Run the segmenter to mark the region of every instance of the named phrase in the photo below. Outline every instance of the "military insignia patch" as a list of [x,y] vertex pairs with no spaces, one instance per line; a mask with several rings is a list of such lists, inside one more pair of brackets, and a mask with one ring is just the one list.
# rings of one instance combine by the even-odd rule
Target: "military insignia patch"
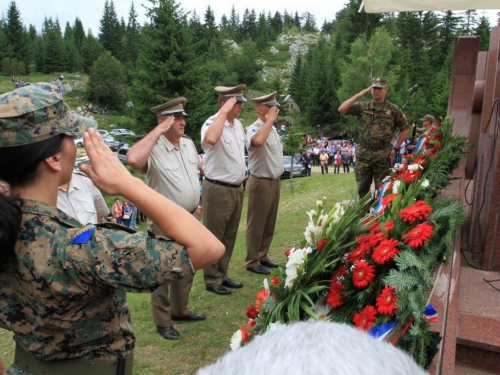
[[96,228],[94,225],[88,224],[87,224],[77,232],[72,241],[72,244],[84,244],[88,243],[93,232]]

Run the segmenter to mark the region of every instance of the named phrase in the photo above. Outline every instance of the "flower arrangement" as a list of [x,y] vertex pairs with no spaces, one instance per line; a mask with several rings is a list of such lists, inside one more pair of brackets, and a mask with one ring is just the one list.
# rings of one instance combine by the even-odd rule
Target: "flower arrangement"
[[287,263],[281,265],[271,284],[264,280],[264,288],[258,293],[255,303],[247,311],[248,323],[234,334],[230,344],[233,349],[279,324],[306,319],[325,320],[352,324],[374,336],[392,342],[408,352],[423,367],[429,362],[427,348],[431,341],[429,321],[435,319],[436,312],[427,304],[437,268],[448,256],[456,228],[463,222],[464,214],[461,205],[454,199],[437,198],[437,192],[450,183],[449,175],[465,155],[469,144],[466,138],[452,134],[452,124],[447,117],[420,140],[413,154],[407,156],[403,164],[395,165],[381,187],[376,202],[369,196],[354,201],[344,209],[338,202],[328,214],[324,212],[325,199],[316,203],[316,208],[308,212],[309,220],[301,246],[286,251]]

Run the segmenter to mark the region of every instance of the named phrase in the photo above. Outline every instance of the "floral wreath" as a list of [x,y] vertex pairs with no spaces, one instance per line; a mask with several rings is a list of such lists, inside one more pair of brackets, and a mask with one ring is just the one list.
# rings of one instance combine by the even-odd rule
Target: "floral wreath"
[[438,314],[428,302],[438,268],[448,257],[456,228],[463,222],[465,215],[459,202],[452,198],[437,198],[438,194],[450,181],[450,174],[466,154],[469,143],[465,137],[452,134],[452,124],[448,116],[418,142],[413,153],[405,157],[404,163],[395,165],[380,187],[377,200],[373,204],[370,195],[345,207],[337,203],[328,214],[324,214],[325,199],[316,202],[316,208],[308,212],[309,219],[300,248],[286,250],[287,262],[280,266],[270,285],[265,278],[263,290],[258,292],[256,302],[245,311],[249,321],[234,333],[230,346],[234,349],[250,341],[255,335],[259,335],[279,324],[309,319],[348,323],[368,332],[373,337],[391,342],[407,352],[422,366],[428,366],[432,358],[428,353],[433,337],[429,329],[431,321],[436,321]]

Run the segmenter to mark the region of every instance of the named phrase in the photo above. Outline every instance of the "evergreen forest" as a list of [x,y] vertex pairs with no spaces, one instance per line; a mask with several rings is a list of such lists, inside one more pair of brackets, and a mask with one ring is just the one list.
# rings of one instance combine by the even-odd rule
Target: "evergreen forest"
[[[133,107],[126,114],[134,120],[134,130],[144,133],[154,128],[156,119],[148,109],[180,95],[189,99],[186,108],[190,116],[186,133],[196,140],[199,136],[199,129],[204,120],[218,110],[214,85],[233,86],[242,83],[247,84],[247,97],[254,97],[276,90],[283,104],[280,114],[316,134],[335,134],[356,129],[356,119],[337,113],[340,103],[370,85],[372,77],[385,76],[389,82],[388,100],[402,106],[409,102],[405,110],[410,123],[428,113],[438,117],[446,114],[455,36],[476,35],[481,37],[481,50],[488,50],[491,26],[488,19],[473,10],[462,12],[418,12],[370,14],[358,11],[362,0],[351,0],[328,21],[319,26],[312,14],[269,12],[247,8],[241,16],[233,8],[217,22],[212,9],[186,12],[177,0],[146,0],[147,22],[140,24],[133,1],[126,17],[117,14],[113,0],[106,0],[97,34],[87,31],[79,18],[60,26],[57,18],[45,18],[41,30],[22,23],[22,15],[13,0],[6,8],[0,21],[0,66],[3,76],[22,76],[37,72],[45,74],[78,73],[87,76],[86,99],[113,110],[125,112],[125,102],[133,102]],[[289,111],[285,101],[291,97],[300,107],[300,111]],[[411,99],[408,89],[418,83],[424,84]]]

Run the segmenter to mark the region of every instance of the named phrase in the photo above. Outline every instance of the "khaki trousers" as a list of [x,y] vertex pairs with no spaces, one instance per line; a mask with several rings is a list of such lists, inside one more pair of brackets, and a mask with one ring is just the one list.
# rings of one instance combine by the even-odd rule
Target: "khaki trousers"
[[180,317],[185,317],[191,312],[187,307],[188,304],[190,291],[193,283],[194,274],[189,273],[181,279],[173,279],[157,288],[151,295],[152,308],[154,321],[157,326],[164,327],[168,327],[172,325],[171,318],[171,314]]
[[204,280],[207,287],[219,285],[229,278],[228,273],[228,268],[233,251],[239,225],[243,203],[243,189],[241,185],[239,188],[228,187],[215,184],[204,180],[203,185],[203,209],[202,216],[204,225],[222,242],[225,247],[225,253],[219,260],[204,269]]
[[247,184],[248,198],[247,224],[246,239],[246,248],[247,254],[245,262],[247,268],[253,268],[261,265],[260,261],[265,261],[269,260],[267,255],[274,233],[279,203],[281,180],[277,179],[258,178],[251,175]]

